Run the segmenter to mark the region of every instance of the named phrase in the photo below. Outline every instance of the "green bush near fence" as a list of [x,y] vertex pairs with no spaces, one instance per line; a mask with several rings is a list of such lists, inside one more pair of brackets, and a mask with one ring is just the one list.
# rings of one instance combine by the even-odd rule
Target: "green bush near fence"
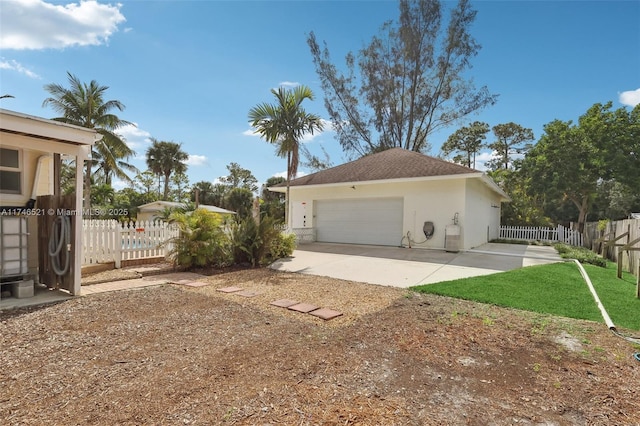
[[274,220],[267,215],[258,222],[250,216],[239,220],[232,220],[225,223],[221,215],[203,209],[199,209],[193,212],[180,212],[172,214],[170,221],[178,225],[180,232],[179,236],[172,239],[173,248],[169,254],[169,258],[176,266],[187,269],[199,267],[212,267],[216,268],[234,265],[248,265],[253,267],[262,266],[279,258],[290,256],[295,248],[295,234],[282,234],[275,226]]
[[575,259],[584,264],[591,264],[605,268],[607,267],[607,260],[587,249],[582,247],[571,246],[563,243],[556,243],[552,245],[558,252],[562,258],[569,259]]
[[174,265],[189,269],[194,267],[217,266],[227,266],[231,260],[229,248],[229,240],[223,229],[223,218],[218,214],[203,209],[199,209],[189,213],[179,212],[172,214],[170,220],[179,226],[180,234],[171,240],[173,247],[169,254],[169,258],[173,261]]

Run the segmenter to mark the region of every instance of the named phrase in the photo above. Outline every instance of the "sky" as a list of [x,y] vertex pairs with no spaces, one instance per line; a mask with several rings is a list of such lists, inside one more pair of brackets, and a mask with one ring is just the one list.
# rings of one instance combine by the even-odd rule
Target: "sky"
[[[191,183],[213,181],[228,174],[227,165],[234,162],[251,171],[261,184],[272,176],[285,176],[286,160],[275,156],[275,147],[256,136],[248,124],[248,111],[259,103],[275,101],[270,89],[306,84],[315,92],[316,100],[304,102],[304,108],[328,121],[324,97],[306,40],[311,31],[328,46],[335,64],[343,69],[345,53],[358,51],[377,34],[384,21],[398,18],[397,1],[186,1],[170,0],[104,1],[0,0],[0,94],[14,96],[0,100],[0,108],[46,118],[60,115],[42,103],[50,95],[43,87],[53,82],[68,87],[67,71],[86,83],[94,80],[108,88],[105,100],[118,100],[127,107],[117,116],[134,124],[118,130],[137,155],[129,161],[142,171],[146,170],[145,155],[152,138],[180,143],[189,156],[187,174]],[[497,103],[468,118],[493,125],[513,122],[532,129],[538,141],[544,125],[556,119],[575,121],[595,103],[613,102],[613,108],[632,107],[640,102],[640,1],[513,1],[471,1],[478,14],[470,32],[482,47],[469,74],[477,87],[484,86],[499,96]],[[323,132],[305,138],[305,147],[318,156],[325,150],[334,166],[348,161],[329,125]],[[432,135],[430,155],[438,156],[442,143],[465,122]],[[477,159],[476,167],[481,171],[492,153],[485,151]],[[121,181],[113,183],[117,190],[125,186]],[[302,166],[299,175],[310,172]]]

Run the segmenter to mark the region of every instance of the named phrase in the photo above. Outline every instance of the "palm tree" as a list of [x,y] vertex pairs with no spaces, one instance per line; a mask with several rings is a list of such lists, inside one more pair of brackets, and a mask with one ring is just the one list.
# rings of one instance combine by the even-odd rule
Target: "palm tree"
[[171,174],[175,172],[177,174],[184,174],[187,169],[186,161],[188,160],[188,154],[181,149],[181,144],[172,142],[160,141],[151,137],[152,145],[147,151],[147,156],[146,163],[150,170],[159,177],[164,176],[164,185],[163,200],[167,200],[169,195],[169,187]]
[[[130,184],[133,184],[133,180],[126,172],[134,173],[136,175],[140,172],[135,166],[127,162],[128,154],[120,151],[116,147],[103,144],[96,146],[96,150],[93,155],[93,164],[98,166],[95,173],[101,176],[105,184],[111,185],[113,176]],[[112,161],[115,160],[115,168]]]
[[101,158],[116,174],[123,173],[117,161],[136,154],[115,131],[119,128],[130,123],[119,118],[110,112],[114,109],[121,111],[126,107],[118,100],[104,100],[104,94],[109,86],[101,86],[94,79],[88,84],[83,83],[74,75],[67,72],[70,88],[66,88],[58,84],[51,84],[45,85],[45,90],[53,95],[43,101],[43,106],[49,106],[63,115],[53,120],[96,130],[103,138],[92,147],[92,160],[87,161],[84,179],[84,208],[90,208],[91,174],[92,168],[95,164],[94,158]]
[[276,104],[263,103],[258,105],[250,110],[248,116],[251,125],[267,142],[276,144],[277,148],[276,152],[278,156],[287,158],[287,166],[286,213],[285,221],[287,225],[290,214],[290,180],[296,177],[299,161],[300,141],[304,135],[308,133],[312,134],[323,129],[321,118],[317,115],[308,113],[300,105],[305,99],[314,100],[314,94],[308,86],[298,86],[291,91],[281,87],[277,91],[274,89],[270,90],[277,100]]

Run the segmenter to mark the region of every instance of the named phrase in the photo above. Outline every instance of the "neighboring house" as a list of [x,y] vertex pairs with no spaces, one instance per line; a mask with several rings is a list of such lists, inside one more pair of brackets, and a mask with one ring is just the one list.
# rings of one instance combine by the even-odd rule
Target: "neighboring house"
[[[445,244],[455,240],[460,250],[478,246],[499,237],[501,203],[511,201],[497,184],[484,173],[450,162],[399,148],[394,148],[382,152],[366,156],[354,161],[292,180],[290,185],[291,211],[288,224],[296,233],[304,235],[311,229],[317,242],[327,242],[397,246],[409,244],[405,236],[410,233],[412,247],[445,248]],[[426,222],[433,226],[431,238],[427,240],[423,231]],[[276,192],[286,192],[286,183],[268,188]]]
[[[59,182],[54,177],[54,153],[69,156],[82,166],[76,169],[75,211],[68,212],[74,216],[69,247],[74,255],[70,263],[65,283],[69,292],[75,295],[80,294],[81,284],[81,272],[82,238],[83,165],[85,160],[89,158],[92,146],[101,136],[94,130],[65,124],[8,110],[0,109],[0,209],[4,222],[1,227],[0,261],[5,281],[12,276],[29,276],[37,281],[39,276],[43,273],[38,255],[38,241],[48,241],[50,236],[39,228],[39,219],[44,216],[53,221],[59,212],[43,210],[35,203],[37,196],[59,194]],[[25,222],[28,230],[23,240],[22,235],[16,235],[16,230],[22,229]],[[58,283],[42,282],[50,287],[57,287]]]
[[[161,217],[166,209],[175,209],[184,207],[183,203],[164,201],[156,201],[154,202],[138,206],[137,221],[152,221]],[[209,205],[204,205],[200,204],[197,208],[205,209],[212,212],[224,215],[232,215],[236,214],[235,212]]]

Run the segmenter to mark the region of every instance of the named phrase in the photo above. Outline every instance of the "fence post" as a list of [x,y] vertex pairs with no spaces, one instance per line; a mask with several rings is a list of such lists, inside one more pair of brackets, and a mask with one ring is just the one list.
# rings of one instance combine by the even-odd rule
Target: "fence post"
[[638,265],[636,289],[636,296],[639,300],[640,298],[640,265]]
[[623,250],[621,249],[618,250],[617,263],[617,278],[621,279],[622,277],[622,260]]
[[114,228],[112,235],[114,239],[114,264],[116,269],[121,269],[122,247],[122,225],[119,221]]

